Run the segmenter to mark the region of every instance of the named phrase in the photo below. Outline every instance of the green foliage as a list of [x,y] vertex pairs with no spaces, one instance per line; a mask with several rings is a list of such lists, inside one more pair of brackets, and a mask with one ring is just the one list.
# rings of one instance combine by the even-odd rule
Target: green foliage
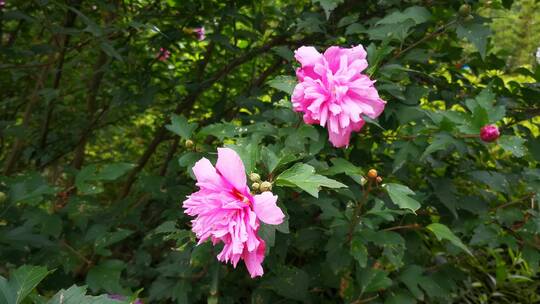
[[[0,303],[96,303],[134,303],[138,297],[149,303],[530,303],[538,302],[540,259],[540,168],[540,85],[540,67],[531,63],[538,30],[534,31],[538,4],[533,1],[468,1],[471,13],[453,1],[325,0],[277,1],[145,1],[72,1],[8,1],[0,11],[0,244]],[[270,184],[287,219],[278,226],[261,224],[258,234],[266,243],[263,277],[251,280],[242,261],[236,267],[216,261],[223,245],[207,242],[197,245],[190,218],[180,206],[186,196],[198,190],[191,167],[204,156],[215,164],[217,147],[230,147],[240,154],[248,174],[255,173]],[[381,98],[387,102],[384,113],[375,120],[363,115],[366,125],[352,136],[348,148],[336,149],[329,144],[325,128],[304,123],[302,115],[292,110],[291,95],[296,85],[294,51],[301,46],[314,46],[321,52],[331,45],[347,46],[364,44],[370,65],[365,71],[373,80]],[[488,144],[478,137],[485,124],[497,124],[502,137]],[[207,38],[199,41],[194,29],[204,25]],[[122,294],[125,300],[112,300],[107,294]],[[380,179],[365,175],[376,168]],[[162,47],[171,53],[164,59]]]

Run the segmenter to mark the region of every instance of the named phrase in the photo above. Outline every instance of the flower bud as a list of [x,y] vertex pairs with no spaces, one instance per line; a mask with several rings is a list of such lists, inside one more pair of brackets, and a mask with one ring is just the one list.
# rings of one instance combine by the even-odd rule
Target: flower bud
[[266,181],[265,181],[260,184],[260,191],[262,192],[271,191],[272,189],[272,184],[270,182]]
[[382,183],[382,177],[378,176],[376,178],[376,182],[378,183]]
[[192,148],[194,146],[194,142],[191,140],[189,139],[185,141],[185,147],[188,148]]
[[255,181],[252,185],[252,189],[255,190],[259,190],[260,186],[260,184],[256,182]]
[[261,180],[261,178],[259,174],[255,173],[251,173],[249,176],[250,180],[253,182],[260,182]]
[[4,192],[0,192],[0,203],[1,203],[5,202],[7,197],[5,193]]
[[459,15],[462,17],[468,17],[471,13],[471,6],[467,4],[464,4],[460,6],[459,11]]
[[376,179],[378,175],[378,172],[374,169],[370,169],[368,172],[368,178],[372,179]]
[[491,142],[495,141],[500,137],[500,133],[498,128],[496,125],[490,124],[491,125],[486,125],[480,129],[480,137],[482,141],[487,142]]

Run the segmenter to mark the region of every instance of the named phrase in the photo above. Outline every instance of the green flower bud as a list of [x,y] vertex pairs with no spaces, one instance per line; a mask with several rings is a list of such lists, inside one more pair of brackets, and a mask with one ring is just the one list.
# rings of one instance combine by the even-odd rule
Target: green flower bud
[[459,15],[462,17],[468,17],[471,13],[471,6],[467,4],[464,4],[460,6],[459,11]]
[[261,178],[259,174],[255,173],[251,173],[249,176],[250,180],[253,182],[260,182],[261,180]]
[[255,181],[252,185],[252,189],[255,190],[259,190],[260,186],[260,184],[256,182]]
[[266,181],[265,181],[260,184],[260,188],[261,192],[271,191],[272,189],[272,184],[270,182]]
[[188,148],[192,148],[194,146],[194,142],[193,141],[188,139],[188,140],[185,141],[185,147]]

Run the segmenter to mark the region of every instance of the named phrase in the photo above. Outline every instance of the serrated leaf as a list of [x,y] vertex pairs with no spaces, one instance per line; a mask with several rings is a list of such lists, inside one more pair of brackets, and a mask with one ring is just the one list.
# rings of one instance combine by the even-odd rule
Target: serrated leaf
[[106,260],[90,269],[88,273],[86,278],[86,282],[90,288],[94,291],[104,290],[110,293],[125,293],[125,290],[121,287],[120,282],[121,274],[125,267],[125,263],[120,260]]
[[458,247],[466,252],[471,255],[472,255],[471,251],[468,248],[446,225],[438,223],[432,223],[426,227],[429,231],[433,232],[437,239],[440,240],[448,240],[454,245]]
[[87,291],[86,286],[78,286],[74,285],[66,290],[62,289],[47,302],[47,304],[127,304],[127,301],[123,301],[117,300],[112,299],[107,295],[96,296],[86,295]]
[[187,119],[182,115],[178,115],[174,114],[171,117],[171,124],[166,125],[165,127],[170,131],[178,135],[182,138],[185,139],[189,139],[198,125],[197,123],[189,123]]
[[526,141],[522,138],[518,136],[513,136],[503,135],[498,139],[498,143],[500,147],[501,147],[506,151],[511,153],[515,156],[518,157],[522,157],[524,156],[526,152],[526,148],[524,145]]
[[413,213],[421,207],[420,203],[411,197],[416,194],[406,186],[398,184],[392,183],[384,184],[383,187],[389,195],[392,201],[402,209],[410,209]]
[[312,0],[313,5],[314,4],[319,2],[324,11],[326,15],[327,19],[329,19],[331,12],[340,4],[344,2],[344,0]]
[[470,42],[476,47],[480,54],[482,59],[485,59],[487,44],[487,40],[491,33],[490,27],[478,22],[482,22],[479,21],[474,22],[460,23],[457,27],[456,33],[460,39],[466,38]]
[[356,237],[354,237],[351,243],[350,253],[363,269],[367,264],[368,254],[367,249],[360,238]]
[[282,76],[278,76],[271,80],[267,82],[268,85],[274,88],[282,91],[285,92],[290,95],[292,94],[297,82],[295,78],[291,76],[281,75]]
[[318,193],[321,187],[334,188],[343,188],[347,186],[337,181],[315,173],[315,169],[309,165],[301,163],[297,163],[292,167],[282,173],[277,177],[276,182],[277,185],[291,187],[297,187],[307,192],[318,199]]
[[424,7],[417,6],[413,6],[408,8],[402,12],[394,12],[388,15],[376,23],[377,25],[382,24],[398,24],[410,19],[414,21],[417,25],[429,21],[431,18],[431,13]]
[[8,300],[6,303],[18,304],[23,302],[24,300],[49,273],[46,267],[40,266],[24,265],[11,272],[9,282],[2,278],[0,281],[0,291],[3,295],[4,298]]

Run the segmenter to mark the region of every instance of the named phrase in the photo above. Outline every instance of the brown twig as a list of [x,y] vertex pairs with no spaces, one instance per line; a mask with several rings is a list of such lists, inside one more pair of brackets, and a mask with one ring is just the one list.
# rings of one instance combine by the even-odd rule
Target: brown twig
[[405,225],[395,226],[383,229],[382,231],[392,231],[404,229],[420,229],[422,226],[419,224],[415,223],[413,224]]

